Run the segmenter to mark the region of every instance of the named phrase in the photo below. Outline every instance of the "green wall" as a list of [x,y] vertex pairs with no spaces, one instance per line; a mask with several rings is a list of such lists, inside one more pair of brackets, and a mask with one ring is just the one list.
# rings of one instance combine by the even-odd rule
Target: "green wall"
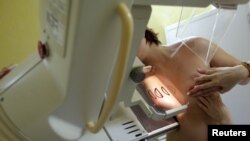
[[149,20],[148,27],[153,28],[156,33],[157,31],[159,39],[161,40],[163,44],[165,44],[167,43],[166,38],[166,36],[164,32],[164,28],[179,21],[181,13],[182,13],[182,19],[184,20],[190,18],[195,12],[195,15],[198,15],[210,10],[212,7],[210,6],[203,8],[183,7],[183,11],[181,7],[169,6],[152,6],[152,11],[151,16]]
[[34,51],[36,51],[37,43],[39,36],[39,27],[40,29],[39,22],[39,0],[0,0],[0,43],[1,41],[0,50],[0,68],[13,64],[18,64]]

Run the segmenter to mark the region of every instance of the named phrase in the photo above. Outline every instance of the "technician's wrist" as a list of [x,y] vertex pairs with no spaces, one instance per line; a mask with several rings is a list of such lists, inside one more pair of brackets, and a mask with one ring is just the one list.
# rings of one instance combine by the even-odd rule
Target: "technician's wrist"
[[239,80],[238,84],[243,85],[248,84],[250,81],[250,76],[249,78],[250,72],[249,68],[250,69],[249,67],[248,69],[245,65],[241,64],[234,67],[237,69],[237,73]]
[[242,64],[235,67],[237,68],[239,77],[243,79],[241,80],[249,78],[249,74],[250,76],[248,69],[244,66]]
[[250,77],[250,63],[246,62],[242,62],[241,65],[244,69],[247,75],[247,78]]

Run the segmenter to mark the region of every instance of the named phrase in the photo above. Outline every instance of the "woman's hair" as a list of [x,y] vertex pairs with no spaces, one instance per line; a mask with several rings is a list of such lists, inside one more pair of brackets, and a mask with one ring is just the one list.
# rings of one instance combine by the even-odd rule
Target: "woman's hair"
[[151,45],[153,43],[157,45],[161,44],[161,43],[157,36],[158,34],[153,31],[152,29],[148,28],[146,28],[145,33],[146,44],[147,43],[149,43]]

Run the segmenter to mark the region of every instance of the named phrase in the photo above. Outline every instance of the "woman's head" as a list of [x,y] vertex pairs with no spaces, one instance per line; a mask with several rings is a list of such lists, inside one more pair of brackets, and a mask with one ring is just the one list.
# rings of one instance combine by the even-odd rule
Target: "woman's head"
[[152,29],[148,28],[147,27],[144,34],[144,38],[141,41],[140,45],[137,52],[137,55],[142,61],[144,57],[145,58],[146,55],[147,57],[147,53],[150,53],[150,48],[152,45],[157,46],[161,44],[161,43],[157,36],[157,32],[156,34]]
[[157,32],[156,34],[152,29],[148,28],[146,28],[144,38],[145,36],[146,42],[147,44],[148,42],[151,46],[151,44],[156,44],[157,46],[161,44],[161,43],[157,36]]

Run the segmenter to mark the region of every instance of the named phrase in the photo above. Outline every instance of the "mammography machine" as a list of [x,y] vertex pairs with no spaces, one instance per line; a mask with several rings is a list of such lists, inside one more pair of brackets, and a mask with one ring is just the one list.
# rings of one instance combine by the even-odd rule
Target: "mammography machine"
[[136,89],[137,83],[132,80],[130,76],[131,72],[135,67],[144,65],[136,57],[136,52],[148,22],[151,12],[151,5],[161,5],[203,7],[213,4],[217,7],[230,8],[249,1],[247,0],[135,0],[107,0],[103,1],[83,0],[41,0],[40,4],[41,24],[41,37],[38,43],[38,53],[31,56],[21,64],[20,64],[0,81],[0,91],[1,117],[0,134],[4,133],[0,138],[13,141],[20,140],[42,141],[47,140],[53,141],[84,140],[98,140],[95,138],[92,139],[87,132],[94,136],[98,136],[103,140],[126,141],[133,141],[153,138],[163,135],[172,130],[178,128],[178,123],[173,116],[186,110],[186,104],[177,108],[164,111],[159,110],[150,104],[150,100],[142,92]]

